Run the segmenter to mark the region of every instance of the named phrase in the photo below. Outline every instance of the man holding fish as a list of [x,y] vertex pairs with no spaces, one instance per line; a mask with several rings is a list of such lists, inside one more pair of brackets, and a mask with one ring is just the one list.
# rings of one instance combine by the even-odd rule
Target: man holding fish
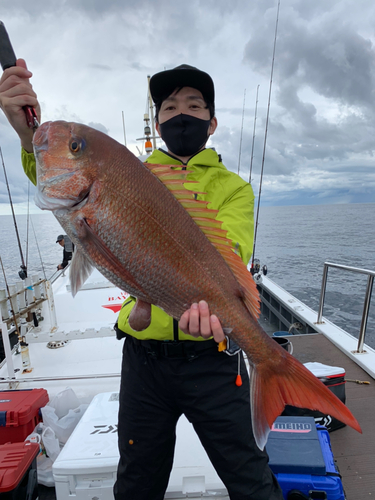
[[[195,302],[181,317],[179,323],[160,309],[140,300],[131,299],[125,302],[119,316],[117,330],[119,338],[126,336],[124,349],[119,421],[119,437],[120,459],[115,494],[116,499],[124,498],[152,500],[163,499],[172,466],[175,441],[175,428],[179,417],[183,412],[192,423],[216,470],[226,486],[232,500],[271,500],[282,499],[282,493],[267,463],[268,459],[266,452],[259,449],[254,439],[251,426],[249,379],[242,355],[234,342],[230,346],[216,315],[211,315],[206,301]],[[214,86],[210,75],[188,65],[154,75],[150,83],[152,97],[156,106],[156,128],[169,150],[155,150],[148,159],[149,163],[175,166],[189,171],[188,180],[198,183],[185,186],[194,191],[195,199],[210,202],[209,207],[218,210],[217,219],[223,222],[223,228],[235,245],[235,250],[246,264],[251,256],[253,233],[253,193],[250,185],[224,167],[219,156],[214,150],[205,148],[206,143],[217,127],[217,120],[214,113]],[[17,66],[5,71],[0,82],[0,105],[9,121],[20,137],[22,149],[22,162],[25,172],[35,185],[36,173],[31,130],[27,127],[22,106],[34,106],[40,119],[40,106],[28,78],[32,76],[23,60],[17,60]]]
[[[303,365],[269,337],[259,324],[259,297],[255,283],[246,267],[252,249],[253,193],[250,185],[224,167],[218,153],[204,147],[218,125],[214,113],[214,88],[211,76],[187,64],[152,76],[150,87],[156,110],[157,129],[167,146],[167,151],[156,150],[144,165],[125,147],[101,132],[81,124],[60,121],[43,123],[32,136],[22,121],[22,105],[34,106],[39,114],[37,99],[28,81],[30,75],[21,60],[18,67],[6,69],[0,83],[0,105],[21,138],[23,166],[30,179],[39,181],[35,201],[40,208],[52,211],[76,247],[70,271],[71,289],[75,296],[94,266],[113,283],[129,293],[132,298],[123,304],[116,328],[119,337],[125,337],[120,397],[119,428],[120,459],[115,493],[116,499],[163,499],[173,462],[176,423],[183,412],[193,425],[214,466],[227,488],[231,499],[282,499],[281,491],[269,467],[267,454],[263,452],[271,427],[286,405],[317,410],[329,414],[361,433],[361,428],[349,409]],[[241,351],[236,344],[247,354],[250,378]]]

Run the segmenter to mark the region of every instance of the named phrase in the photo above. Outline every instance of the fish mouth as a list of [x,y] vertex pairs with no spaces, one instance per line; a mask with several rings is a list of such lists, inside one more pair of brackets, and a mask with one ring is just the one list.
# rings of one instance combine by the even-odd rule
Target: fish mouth
[[63,209],[61,208],[67,209],[71,208],[76,202],[76,200],[65,199],[53,198],[48,197],[44,192],[43,189],[38,189],[35,194],[34,199],[36,206],[42,210],[48,210],[53,211],[59,209]]
[[44,193],[44,187],[41,187],[36,191],[34,199],[35,204],[39,208],[43,210],[48,210],[52,211],[64,209],[65,210],[79,210],[85,206],[88,201],[90,193],[90,189],[83,191],[78,198],[72,199],[51,198]]

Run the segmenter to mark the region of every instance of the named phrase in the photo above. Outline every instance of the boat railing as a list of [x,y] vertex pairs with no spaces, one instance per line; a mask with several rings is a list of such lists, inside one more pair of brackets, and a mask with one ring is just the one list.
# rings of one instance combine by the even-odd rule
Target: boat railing
[[69,271],[70,261],[67,266],[63,269],[60,269],[54,272],[51,276],[48,281],[52,284],[61,276],[64,276],[66,271]]
[[5,323],[9,324],[20,319],[40,306],[42,302],[46,300],[45,287],[46,280],[41,278],[36,274],[8,287],[9,295],[5,289],[0,289],[0,319]]
[[326,288],[329,267],[360,274],[364,274],[368,276],[361,322],[357,348],[357,353],[363,353],[364,351],[363,347],[364,345],[366,331],[369,311],[374,279],[375,275],[375,271],[338,264],[337,263],[325,262],[324,265],[321,289],[319,308],[317,321],[318,325],[322,323],[323,312]]
[[42,305],[47,300],[51,326],[56,327],[56,316],[53,299],[53,294],[49,280],[41,279],[38,275],[34,275],[7,287],[7,290],[0,288],[0,337],[2,341],[8,372],[9,380],[15,380],[15,372],[12,359],[12,350],[9,335],[16,330],[18,337],[18,342],[22,341],[26,338],[27,328],[27,321],[31,321],[38,320],[33,315]]

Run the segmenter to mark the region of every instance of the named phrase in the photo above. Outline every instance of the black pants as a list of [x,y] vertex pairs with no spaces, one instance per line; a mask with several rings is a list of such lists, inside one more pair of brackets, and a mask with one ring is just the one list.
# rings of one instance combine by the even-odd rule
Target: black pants
[[119,422],[119,442],[120,458],[117,480],[114,490],[116,500],[163,500],[173,463],[176,424],[182,413],[191,422],[215,469],[228,490],[231,500],[283,500],[282,492],[268,465],[268,457],[265,451],[260,451],[255,443],[251,426],[249,395],[249,380],[244,362],[241,358],[241,372],[243,384],[240,388],[235,385],[239,356],[230,357],[214,348],[200,352],[195,359],[189,360],[185,357],[151,357],[145,348],[127,338],[124,345],[120,399]]

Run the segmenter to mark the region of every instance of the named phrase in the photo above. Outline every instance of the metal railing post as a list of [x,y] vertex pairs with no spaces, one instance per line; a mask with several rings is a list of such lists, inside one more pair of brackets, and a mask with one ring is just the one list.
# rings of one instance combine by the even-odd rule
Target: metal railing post
[[323,311],[326,287],[328,271],[328,266],[325,262],[324,267],[322,281],[320,298],[318,316],[317,320],[317,324],[321,324],[322,322]]
[[363,348],[368,318],[370,304],[374,278],[375,276],[375,271],[338,264],[335,263],[325,262],[324,265],[320,298],[319,309],[318,313],[317,324],[321,324],[322,322],[324,303],[328,271],[328,267],[349,271],[359,274],[364,274],[368,276],[364,305],[362,316],[359,336],[358,340],[357,351],[351,351],[354,353],[362,353],[364,352]]
[[371,298],[372,291],[373,287],[374,276],[370,275],[368,277],[366,290],[364,306],[363,311],[361,322],[360,331],[358,342],[357,351],[362,354],[363,348],[368,317]]

